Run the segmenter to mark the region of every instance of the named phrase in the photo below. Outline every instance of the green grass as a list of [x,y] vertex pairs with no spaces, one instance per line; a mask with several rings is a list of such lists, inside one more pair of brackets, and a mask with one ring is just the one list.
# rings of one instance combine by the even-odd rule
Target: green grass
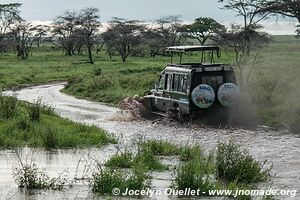
[[[28,60],[18,60],[15,54],[4,54],[0,55],[0,88],[5,89],[27,85],[57,81],[69,81],[69,83],[63,92],[82,98],[87,98],[96,101],[105,102],[116,106],[120,101],[126,97],[137,95],[143,95],[144,91],[148,90],[153,87],[158,78],[160,72],[170,60],[170,57],[158,56],[156,58],[144,57],[129,57],[125,63],[122,62],[119,56],[113,56],[111,60],[104,51],[99,54],[95,54],[95,65],[87,64],[87,55],[71,56],[65,56],[63,52],[48,45],[39,49],[34,48]],[[264,124],[274,127],[288,127],[295,132],[299,132],[300,128],[299,123],[300,117],[300,94],[298,86],[300,82],[299,76],[300,72],[299,64],[300,60],[300,40],[292,36],[276,36],[269,46],[263,49],[257,50],[260,55],[259,63],[254,67],[248,81],[242,88],[242,92],[250,96],[259,117]],[[234,53],[224,50],[220,62],[230,63],[234,63]],[[200,56],[195,54],[190,56],[183,56],[183,62],[199,61]],[[246,80],[251,64],[251,60],[245,67],[244,74]]]
[[[161,155],[169,156],[178,154],[178,152],[177,148],[173,145],[169,143],[165,142],[151,140],[149,141],[140,141],[137,146],[138,149],[136,153],[133,153],[128,151],[122,152],[111,157],[105,164],[105,166],[113,168],[135,168],[136,166],[140,166],[142,165],[146,170],[155,171],[160,171],[167,170],[170,168],[169,167],[161,163],[158,156],[163,156]],[[153,145],[153,144],[157,146],[160,145],[164,144],[165,146],[160,148],[160,150],[159,151],[156,147],[154,150]]]
[[244,150],[238,145],[231,141],[227,143],[219,143],[218,148],[216,155],[216,175],[218,178],[227,182],[244,183],[248,184],[267,181],[270,176],[271,167],[266,169],[264,165],[266,163],[261,163],[257,161],[245,150]]
[[121,171],[120,169],[114,169],[108,168],[104,169],[100,168],[94,173],[93,174],[91,182],[91,187],[93,192],[98,194],[105,195],[113,195],[115,196],[117,194],[113,194],[113,189],[117,187],[120,191],[120,195],[127,190],[125,189],[133,190],[137,190],[141,191],[142,190],[150,187],[151,183],[149,175],[146,170],[143,169],[143,166],[139,166],[135,168],[130,172]]
[[[12,114],[8,119],[5,117],[0,117],[0,148],[11,148],[27,146],[32,147],[55,148],[79,148],[105,145],[109,143],[114,143],[117,141],[104,131],[94,126],[89,126],[76,123],[66,119],[61,118],[48,108],[41,106],[38,108],[40,117],[38,121],[34,118],[30,117],[33,107],[36,111],[38,105],[31,105],[21,102],[16,102],[13,116]],[[6,102],[16,101],[11,97],[0,97],[0,100],[5,99]]]

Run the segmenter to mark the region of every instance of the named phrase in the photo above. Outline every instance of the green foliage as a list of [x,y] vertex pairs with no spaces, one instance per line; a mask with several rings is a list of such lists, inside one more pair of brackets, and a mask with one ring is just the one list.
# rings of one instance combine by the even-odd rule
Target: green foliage
[[0,148],[11,148],[27,146],[33,147],[56,148],[62,148],[81,147],[79,148],[94,146],[100,146],[116,142],[116,140],[110,136],[104,131],[94,126],[88,126],[72,122],[69,120],[58,117],[52,110],[53,109],[44,106],[38,107],[40,118],[38,123],[31,120],[30,113],[32,110],[32,104],[18,103],[15,116],[12,118],[2,120],[0,126]]
[[116,168],[131,168],[133,165],[133,157],[132,153],[126,151],[120,154],[113,155],[105,164],[105,166]]
[[38,131],[37,131],[41,138],[42,146],[47,148],[49,149],[54,148],[58,146],[58,135],[56,127],[54,127],[50,125],[43,125],[45,126],[40,127],[42,126],[39,127]]
[[133,165],[143,165],[146,169],[151,170],[158,170],[156,171],[168,170],[168,166],[163,165],[159,160],[153,153],[151,150],[147,149],[143,149],[139,151],[136,156],[133,160]]
[[158,140],[160,141],[154,140],[149,140],[145,141],[142,141],[140,145],[142,149],[146,149],[151,152],[152,152],[153,155],[162,156],[169,156],[178,155],[180,152],[180,148],[179,148],[175,145],[166,141],[164,141]]
[[198,158],[198,156],[202,155],[202,151],[200,147],[198,146],[188,147],[190,146],[186,146],[182,148],[180,154],[180,160],[183,161],[188,161]]
[[[112,156],[104,165],[109,167],[116,168],[134,168],[137,166],[141,166],[141,165],[147,170],[155,170],[160,171],[169,169],[168,166],[162,164],[157,156],[160,155],[174,155],[175,150],[175,146],[169,143],[165,142],[150,140],[152,141],[139,141],[138,144],[138,148],[137,153],[134,154],[130,152],[126,151],[116,155]],[[165,147],[159,146],[163,144],[167,145]],[[177,151],[177,147],[176,150]]]
[[263,164],[257,161],[245,150],[241,150],[240,146],[239,146],[231,141],[227,143],[219,143],[218,148],[216,155],[216,176],[220,179],[230,182],[245,183],[255,183],[265,181],[269,178],[271,169],[264,169],[264,162]]
[[199,146],[194,147],[184,147],[182,152],[183,152],[180,156],[182,160],[187,161],[180,164],[174,173],[176,174],[175,179],[173,183],[173,187],[180,190],[184,190],[187,188],[194,190],[200,189],[202,191],[198,194],[203,196],[208,195],[208,190],[212,190],[219,187],[213,176],[214,172],[214,164],[212,155],[205,156],[202,152]]
[[38,101],[32,104],[29,104],[29,114],[31,121],[35,122],[39,122],[41,117],[41,102],[39,99]]
[[137,166],[139,167],[134,168],[131,173],[125,172],[118,169],[114,169],[108,168],[105,169],[99,168],[97,172],[93,174],[91,184],[92,188],[92,192],[104,195],[111,195],[114,188],[119,188],[121,193],[125,192],[126,188],[130,190],[141,190],[150,187],[150,182],[146,180],[149,179],[149,176],[142,166]]
[[52,179],[46,174],[44,170],[38,168],[36,164],[32,162],[28,164],[29,163],[22,163],[20,160],[20,166],[13,169],[13,176],[19,188],[32,189],[48,189],[59,190],[63,188],[63,186],[68,182],[67,178],[64,173],[59,176],[60,177],[52,178]]
[[17,99],[14,97],[8,97],[0,96],[0,118],[5,119],[9,119],[14,117],[17,111],[18,103]]

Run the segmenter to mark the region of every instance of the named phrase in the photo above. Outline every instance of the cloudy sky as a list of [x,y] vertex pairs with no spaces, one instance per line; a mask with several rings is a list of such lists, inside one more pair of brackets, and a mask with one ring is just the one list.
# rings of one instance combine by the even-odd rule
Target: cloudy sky
[[[235,15],[229,11],[221,10],[222,4],[218,3],[217,0],[137,0],[14,0],[16,1],[8,0],[0,0],[0,3],[18,2],[23,4],[21,9],[23,18],[30,21],[51,21],[53,18],[67,10],[77,10],[86,7],[90,7],[90,6],[99,8],[101,15],[101,21],[104,22],[110,21],[111,17],[120,17],[130,19],[137,19],[147,21],[155,19],[162,16],[171,15],[181,15],[184,22],[189,22],[198,17],[201,16],[211,17],[222,23],[227,24],[240,21],[240,19],[235,17]],[[294,21],[285,21],[288,19],[273,19],[265,22],[266,30],[269,32],[275,34],[293,34],[295,23]]]

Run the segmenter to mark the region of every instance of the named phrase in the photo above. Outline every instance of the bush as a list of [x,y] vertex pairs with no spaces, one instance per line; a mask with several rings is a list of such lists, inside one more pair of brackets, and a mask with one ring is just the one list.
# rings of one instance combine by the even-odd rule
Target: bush
[[30,164],[26,163],[22,163],[20,160],[20,166],[13,169],[13,176],[15,180],[15,181],[20,188],[33,189],[62,189],[63,187],[67,182],[67,178],[65,174],[63,173],[58,177],[52,179],[46,174],[44,170],[38,168],[36,164],[32,162]]
[[201,192],[198,194],[201,196],[205,196],[209,194],[208,191],[209,190],[217,189],[218,185],[216,182],[213,177],[213,174],[209,174],[210,169],[212,165],[212,160],[199,157],[196,159],[190,160],[187,162],[183,163],[176,169],[175,174],[176,174],[175,179],[173,183],[173,187],[178,190],[184,190],[189,188],[192,190],[196,190],[200,189]]
[[39,100],[34,103],[32,104],[29,104],[29,116],[31,120],[31,121],[35,122],[39,122],[41,118],[41,112],[42,108],[41,101]]
[[102,73],[102,69],[100,68],[95,68],[94,71],[94,75],[97,76],[101,75]]
[[9,119],[14,117],[17,111],[18,105],[18,103],[17,98],[13,97],[5,97],[0,95],[0,117],[3,119]]
[[131,168],[133,165],[133,158],[132,153],[125,151],[124,153],[118,154],[111,157],[105,164],[105,166],[111,167],[124,168]]
[[142,149],[142,151],[139,151],[137,155],[136,156],[133,160],[133,165],[142,165],[148,170],[159,170],[157,171],[167,170],[169,169],[168,166],[162,164],[156,156],[148,149]]
[[202,151],[200,147],[199,146],[195,146],[191,147],[186,146],[182,148],[180,152],[180,160],[183,161],[190,161],[195,159],[199,159],[199,157],[202,157]]
[[121,193],[125,192],[126,188],[130,190],[141,190],[150,187],[150,181],[146,180],[149,179],[149,175],[147,174],[145,169],[141,166],[137,166],[137,167],[133,169],[132,173],[125,172],[118,169],[114,169],[108,168],[104,169],[100,168],[99,167],[98,172],[92,174],[92,182],[91,180],[92,191],[103,195],[108,195],[112,194],[113,189],[116,188],[120,189]]
[[271,168],[267,169],[264,169],[264,163],[260,163],[253,158],[246,150],[241,150],[239,146],[231,141],[228,143],[219,143],[216,158],[216,176],[221,179],[229,182],[233,181],[237,183],[254,183],[264,181],[266,181],[270,175]]
[[148,141],[144,141],[141,143],[141,147],[144,149],[147,149],[153,153],[153,155],[165,156],[169,156],[178,155],[180,152],[180,148],[179,148],[175,145],[165,141],[150,140]]
[[109,88],[113,86],[113,83],[110,78],[106,77],[102,75],[100,76],[98,76],[94,78],[90,86],[90,87],[93,93],[96,89],[96,91],[100,90],[104,90]]
[[55,127],[48,125],[43,125],[45,126],[40,126],[38,129],[38,133],[36,134],[39,134],[41,138],[42,146],[49,149],[57,147],[58,143],[57,129]]

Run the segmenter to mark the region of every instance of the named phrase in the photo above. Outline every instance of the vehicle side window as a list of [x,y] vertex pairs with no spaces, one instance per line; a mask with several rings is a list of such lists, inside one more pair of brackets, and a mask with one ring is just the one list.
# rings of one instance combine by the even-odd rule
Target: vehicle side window
[[176,74],[174,74],[173,77],[173,81],[172,90],[174,91],[178,91],[178,89],[180,84],[179,80],[181,79],[179,79],[180,75]]
[[164,89],[165,85],[165,76],[167,75],[163,74],[162,74],[159,81],[158,88],[159,89],[161,90]]
[[188,82],[187,78],[188,79],[187,75],[181,74],[174,74],[173,77],[172,91],[184,93],[188,92],[187,91],[187,86]]
[[170,91],[171,91],[172,87],[172,74],[166,74],[165,80],[165,84],[164,89]]
[[187,75],[183,75],[182,82],[183,82],[182,85],[182,91],[183,93],[187,93],[188,81],[188,76]]

